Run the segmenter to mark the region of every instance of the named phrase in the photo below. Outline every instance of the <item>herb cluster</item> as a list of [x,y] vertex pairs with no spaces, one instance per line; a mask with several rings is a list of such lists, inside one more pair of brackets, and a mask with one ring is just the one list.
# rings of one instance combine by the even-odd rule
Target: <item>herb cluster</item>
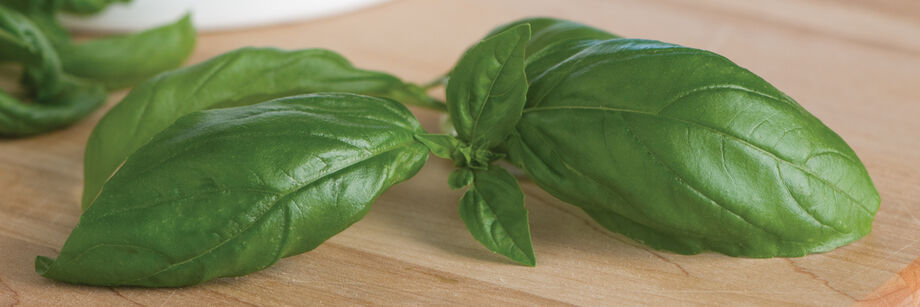
[[[309,251],[362,218],[379,194],[418,173],[430,154],[453,161],[457,168],[446,180],[453,189],[467,188],[459,203],[460,216],[475,239],[491,250],[524,265],[537,264],[523,195],[516,178],[495,163],[509,160],[549,194],[581,208],[604,227],[658,249],[690,255],[708,250],[741,257],[790,257],[831,250],[868,234],[880,199],[863,165],[842,139],[789,97],[747,70],[714,53],[655,41],[623,38],[573,22],[546,18],[521,20],[499,28],[466,51],[446,79],[446,104],[429,97],[424,89],[384,73],[357,69],[336,53],[324,50],[286,51],[250,48],[233,51],[203,63],[162,74],[140,85],[106,115],[92,132],[86,152],[83,215],[56,259],[38,257],[36,267],[41,276],[78,284],[169,287],[192,285],[219,277],[244,275],[268,267],[281,258]],[[455,134],[429,134],[403,104],[419,105],[448,111]]]
[[27,97],[18,97],[0,90],[0,137],[19,137],[37,134],[65,127],[78,121],[99,107],[106,100],[106,91],[130,86],[161,72],[180,66],[192,51],[195,41],[195,33],[187,16],[174,23],[131,35],[106,38],[74,43],[67,31],[57,22],[55,14],[62,12],[77,14],[91,14],[101,11],[114,0],[0,0],[0,63],[15,63],[22,68],[21,82]]

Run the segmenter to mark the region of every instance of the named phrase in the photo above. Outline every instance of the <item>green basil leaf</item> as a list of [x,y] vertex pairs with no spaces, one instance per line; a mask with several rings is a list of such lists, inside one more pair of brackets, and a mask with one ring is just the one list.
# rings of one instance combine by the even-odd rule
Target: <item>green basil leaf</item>
[[448,181],[448,186],[454,190],[463,188],[472,184],[474,179],[472,170],[467,168],[458,168],[453,171],[449,174]]
[[54,95],[34,103],[24,103],[0,90],[0,136],[9,137],[21,137],[50,131],[65,127],[77,122],[99,107],[105,100],[107,94],[101,85],[83,81],[69,77],[65,77],[61,90]]
[[52,45],[43,34],[41,30],[25,16],[18,12],[0,5],[0,31],[5,34],[0,37],[0,62],[14,62],[21,63],[24,68],[24,85],[32,91],[37,99],[46,99],[58,93],[63,86],[62,76],[63,72],[60,60]]
[[71,74],[104,83],[108,88],[120,88],[130,86],[147,79],[157,74],[180,66],[194,49],[196,34],[189,17],[187,15],[174,23],[129,35],[97,39],[75,44],[68,44],[59,49],[64,70]]
[[174,23],[135,34],[92,40],[74,44],[69,33],[58,23],[55,14],[60,11],[76,13],[95,13],[114,1],[102,0],[43,1],[0,0],[0,4],[7,5],[27,16],[44,34],[60,56],[63,68],[67,73],[105,83],[110,88],[121,88],[135,84],[163,71],[178,67],[188,56],[194,47],[195,33],[188,16]]
[[540,186],[560,199],[581,207],[604,226],[656,248],[691,254],[709,249],[730,255],[754,257],[795,256],[827,251],[853,241],[869,233],[880,199],[866,170],[850,147],[835,133],[789,97],[749,71],[714,53],[659,42],[630,39],[615,39],[584,45],[584,49],[558,62],[532,81],[523,115],[507,147],[511,158]]
[[459,208],[460,216],[475,239],[491,250],[521,264],[532,266],[536,264],[528,221],[527,211],[524,206],[524,195],[515,178],[502,168],[494,165],[486,170],[476,170],[472,171],[473,182],[469,189],[461,198]]
[[23,14],[43,32],[46,37],[55,47],[64,46],[72,42],[69,32],[57,21],[56,14],[61,8],[58,0],[0,0],[0,5],[17,11]]
[[159,75],[139,85],[101,119],[90,136],[84,160],[84,191],[82,204],[85,210],[98,194],[102,186],[128,156],[181,116],[203,109],[248,105],[279,97],[318,92],[348,92],[395,99],[404,103],[424,100],[427,96],[422,92],[417,92],[417,86],[404,83],[392,75],[355,68],[346,59],[331,51],[319,49],[288,51],[266,48],[242,48],[198,64]]
[[565,41],[600,40],[618,38],[620,37],[602,30],[571,21],[542,17],[536,17],[534,18],[527,18],[512,22],[508,24],[500,26],[492,30],[486,37],[489,37],[516,26],[528,23],[531,27],[532,33],[531,38],[526,47],[525,56],[528,57],[540,51],[548,46]]
[[524,72],[524,47],[530,36],[530,25],[523,24],[512,28],[483,40],[465,52],[452,72],[446,90],[448,109],[452,120],[459,136],[474,148],[491,148],[503,142],[516,124],[524,104],[527,90],[527,82]]
[[428,157],[428,148],[414,140],[413,135],[425,132],[407,108],[394,101],[350,94],[316,94],[285,98],[251,106],[195,112],[180,119],[131,156],[120,170],[105,185],[101,194],[83,215],[55,261],[41,256],[36,261],[37,272],[48,278],[73,283],[113,286],[173,287],[196,284],[218,277],[242,275],[266,268],[281,258],[309,251],[358,220],[368,211],[373,201],[388,188],[411,177],[419,171]]

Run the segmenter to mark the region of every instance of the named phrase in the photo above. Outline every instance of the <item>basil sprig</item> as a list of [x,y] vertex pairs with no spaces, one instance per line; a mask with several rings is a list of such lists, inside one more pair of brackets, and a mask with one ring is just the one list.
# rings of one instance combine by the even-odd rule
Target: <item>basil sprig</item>
[[457,138],[445,136],[419,136],[435,153],[448,152],[438,156],[454,160],[459,169],[451,175],[450,185],[454,188],[470,187],[460,200],[460,216],[475,239],[491,250],[501,254],[519,263],[532,266],[536,264],[523,194],[515,178],[492,162],[504,156],[493,151],[509,136],[520,117],[525,102],[528,85],[524,70],[524,52],[531,35],[531,28],[528,23],[511,27],[480,42],[465,52],[450,75],[446,90],[447,105]]
[[[241,275],[260,270],[283,258],[310,250],[360,219],[384,190],[413,176],[426,162],[428,153],[452,161],[457,168],[445,179],[452,189],[467,189],[459,201],[459,215],[474,238],[489,249],[523,265],[536,265],[524,195],[515,177],[496,163],[503,159],[521,168],[532,181],[555,197],[579,207],[603,226],[655,248],[689,255],[708,250],[734,256],[755,257],[797,256],[830,250],[867,235],[881,200],[863,165],[844,141],[796,102],[749,71],[714,53],[655,41],[623,38],[569,21],[535,17],[501,26],[465,52],[449,75],[432,84],[446,83],[446,104],[431,98],[420,88],[388,74],[358,69],[333,52],[317,49],[294,51],[246,48],[150,79],[133,91],[96,126],[86,149],[84,215],[56,259],[39,257],[35,265],[40,274],[53,279],[82,284],[163,287],[191,285],[220,277]],[[401,103],[448,111],[455,135],[426,133]],[[47,67],[37,65],[33,73],[40,76]]]
[[23,103],[20,98],[6,93],[0,90],[0,137],[16,137],[32,135],[60,128],[71,124],[81,119],[94,110],[104,102],[106,96],[104,88],[98,84],[81,79],[65,73],[59,57],[48,40],[37,26],[20,13],[0,5],[0,62],[11,62],[20,63],[23,67],[22,83],[34,101],[30,103]]
[[130,86],[161,72],[180,66],[194,48],[195,34],[188,15],[174,23],[131,35],[97,39],[78,43],[73,42],[66,30],[58,24],[55,15],[58,11],[86,14],[100,11],[112,1],[60,0],[0,0],[0,63],[9,62],[20,64],[23,69],[22,84],[27,93],[26,97],[17,97],[0,91],[0,136],[17,137],[37,134],[65,127],[78,121],[100,106],[106,99],[106,89],[115,89]]

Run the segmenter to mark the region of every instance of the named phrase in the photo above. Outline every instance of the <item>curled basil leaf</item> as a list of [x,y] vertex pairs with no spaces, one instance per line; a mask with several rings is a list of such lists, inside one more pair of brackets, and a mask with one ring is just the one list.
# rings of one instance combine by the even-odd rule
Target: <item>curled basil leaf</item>
[[472,175],[472,179],[463,179],[471,181],[469,189],[461,198],[459,208],[461,218],[475,239],[491,250],[505,256],[518,263],[530,266],[537,265],[532,244],[528,220],[527,211],[524,206],[524,195],[513,176],[500,167],[492,165],[487,170],[471,170],[461,169],[459,177]]
[[157,74],[180,66],[194,49],[196,35],[189,16],[185,16],[174,23],[129,35],[103,38],[62,46],[59,51],[64,70],[71,74],[104,83],[108,88],[122,88],[136,84]]
[[510,160],[524,169],[535,182],[556,197],[579,206],[608,229],[619,232],[655,248],[689,254],[711,250],[735,256],[759,257],[794,256],[827,251],[867,235],[881,200],[862,163],[841,138],[789,97],[747,70],[714,53],[653,41],[630,39],[571,43],[557,52],[539,52],[529,63],[547,63],[533,76],[522,118],[508,144]]
[[65,76],[62,87],[56,94],[41,101],[32,103],[23,103],[16,98],[0,91],[0,136],[17,137],[32,135],[49,131],[68,126],[80,120],[99,107],[105,100],[107,94],[102,86],[94,83],[89,83]]
[[424,131],[408,109],[394,101],[350,94],[316,94],[286,98],[249,106],[195,112],[179,119],[130,156],[122,167],[105,185],[100,195],[83,215],[55,260],[39,256],[36,262],[37,272],[48,278],[73,283],[114,286],[174,287],[196,284],[218,277],[242,275],[266,268],[281,258],[309,251],[363,217],[374,200],[389,187],[414,176],[429,157],[427,148],[412,137]]
[[527,82],[524,72],[524,48],[530,37],[530,25],[522,24],[487,38],[466,51],[450,75],[450,80],[446,88],[448,109],[451,119],[460,138],[470,144],[475,149],[481,148],[489,149],[503,142],[517,122],[525,102]]
[[24,85],[39,99],[47,98],[57,93],[61,89],[63,71],[60,60],[52,45],[38,27],[25,16],[0,4],[0,63],[7,62],[21,63],[24,69]]
[[18,11],[24,15],[38,27],[55,47],[62,46],[71,42],[70,34],[57,20],[55,15],[62,7],[59,0],[0,0],[0,5]]
[[21,64],[24,69],[23,85],[33,97],[32,101],[24,101],[0,91],[0,136],[9,137],[19,137],[42,133],[70,125],[78,121],[97,108],[104,102],[106,94],[102,86],[64,74],[58,56],[47,39],[37,27],[23,15],[0,4],[0,62],[12,62]]
[[55,15],[59,12],[67,12],[81,14],[89,14],[99,12],[113,2],[126,2],[117,0],[40,0],[36,1],[10,0],[0,0],[0,4],[6,5],[26,15],[45,35],[61,58],[63,68],[67,73],[102,83],[111,89],[128,87],[159,73],[180,66],[193,50],[195,42],[195,33],[188,15],[174,23],[133,34],[89,40],[77,43],[73,42],[68,31],[59,24]]
[[45,132],[67,126],[83,118],[104,102],[106,96],[102,83],[115,87],[130,85],[159,72],[179,66],[190,53],[195,39],[189,20],[185,18],[174,24],[131,36],[91,41],[74,45],[71,41],[69,35],[56,21],[53,14],[58,11],[74,9],[89,12],[91,7],[103,7],[108,1],[34,1],[0,0],[0,62],[13,62],[21,64],[24,69],[23,87],[30,93],[29,101],[24,101],[0,92],[0,136],[23,136]]
[[407,104],[422,104],[431,103],[430,98],[417,86],[405,83],[389,74],[355,68],[344,58],[332,51],[317,49],[294,51],[285,51],[269,48],[242,48],[201,63],[159,75],[138,86],[104,116],[94,129],[89,139],[84,160],[84,189],[82,205],[85,210],[98,194],[102,186],[128,156],[180,117],[198,110],[247,105],[275,98],[293,95],[320,92],[348,92],[395,99]]

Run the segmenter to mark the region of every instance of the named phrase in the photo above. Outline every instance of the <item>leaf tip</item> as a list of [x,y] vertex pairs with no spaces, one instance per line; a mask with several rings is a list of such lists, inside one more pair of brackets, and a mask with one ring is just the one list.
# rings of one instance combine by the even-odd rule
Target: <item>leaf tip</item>
[[35,260],[35,269],[38,274],[43,276],[47,273],[51,266],[54,261],[54,259],[48,257],[42,256],[37,256]]
[[520,35],[521,35],[523,40],[525,41],[529,41],[530,37],[532,34],[532,28],[531,24],[527,23],[523,23],[515,26],[506,31],[512,32],[516,32]]
[[527,258],[523,259],[515,260],[517,262],[522,265],[530,267],[535,267],[536,265],[536,261],[535,256],[532,252],[529,254],[527,254]]

